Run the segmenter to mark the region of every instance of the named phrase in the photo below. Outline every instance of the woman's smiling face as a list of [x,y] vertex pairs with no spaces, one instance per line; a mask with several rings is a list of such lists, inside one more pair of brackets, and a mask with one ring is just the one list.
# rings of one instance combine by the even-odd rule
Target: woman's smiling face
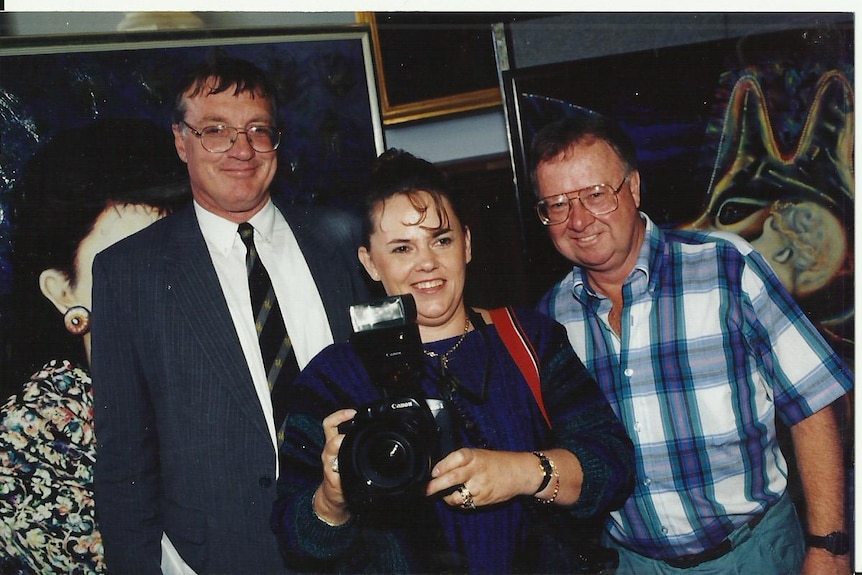
[[448,199],[442,198],[438,210],[432,195],[425,191],[418,191],[409,195],[402,193],[394,195],[379,203],[374,214],[374,227],[368,247],[359,247],[359,258],[374,281],[381,281],[388,295],[412,294],[417,307],[417,322],[421,328],[443,328],[455,323],[463,329],[464,306],[463,299],[467,264],[471,258],[470,234],[457,217]]

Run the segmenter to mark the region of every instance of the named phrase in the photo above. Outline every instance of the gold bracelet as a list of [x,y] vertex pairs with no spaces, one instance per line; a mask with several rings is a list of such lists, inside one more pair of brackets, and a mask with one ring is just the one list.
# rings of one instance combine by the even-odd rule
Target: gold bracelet
[[539,502],[545,504],[552,504],[558,496],[560,488],[560,480],[559,473],[554,462],[549,457],[547,459],[553,472],[553,476],[555,480],[555,484],[554,489],[552,496],[548,499],[544,499],[537,496],[534,498]]
[[316,490],[312,496],[311,501],[311,508],[312,512],[316,519],[330,527],[335,527],[333,528],[341,527],[345,525],[349,522],[352,517],[348,517],[347,521],[339,524],[338,523],[334,523],[319,515],[314,506],[317,491]]

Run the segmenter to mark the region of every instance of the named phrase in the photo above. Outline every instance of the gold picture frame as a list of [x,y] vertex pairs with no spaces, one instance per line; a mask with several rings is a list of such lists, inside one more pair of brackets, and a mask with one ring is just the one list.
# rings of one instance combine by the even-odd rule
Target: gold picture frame
[[[356,12],[357,22],[367,24],[370,29],[380,98],[382,121],[386,126],[441,116],[484,109],[502,105],[502,98],[497,75],[490,15],[450,13]],[[408,33],[413,39],[406,45],[389,43],[392,33]],[[418,59],[422,61],[422,75],[411,74],[410,63]],[[450,54],[453,47],[460,51],[455,61],[444,61],[447,49]],[[487,24],[487,43],[481,39],[482,30]],[[417,85],[416,79],[421,79],[424,87]],[[433,86],[433,94],[426,89]]]

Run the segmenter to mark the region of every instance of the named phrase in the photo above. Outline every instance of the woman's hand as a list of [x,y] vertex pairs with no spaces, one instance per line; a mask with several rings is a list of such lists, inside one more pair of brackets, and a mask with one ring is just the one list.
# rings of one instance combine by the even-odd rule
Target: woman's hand
[[432,469],[432,479],[427,486],[426,495],[444,494],[443,500],[451,506],[469,509],[475,507],[500,503],[521,495],[536,496],[547,500],[552,498],[558,504],[570,504],[576,501],[580,494],[580,487],[583,476],[579,461],[571,452],[560,449],[549,450],[544,453],[553,459],[556,475],[539,494],[535,492],[543,483],[545,475],[537,456],[529,452],[512,452],[465,448],[449,454]]
[[432,479],[427,486],[427,494],[445,493],[444,500],[450,505],[457,507],[471,508],[470,501],[476,506],[489,505],[506,501],[519,495],[532,495],[541,483],[542,477],[538,470],[536,456],[530,453],[495,451],[479,449],[464,448],[449,454],[432,469]]
[[342,489],[338,466],[338,454],[345,435],[338,433],[338,426],[342,423],[351,420],[357,412],[353,409],[344,409],[334,412],[322,421],[325,438],[325,444],[321,456],[321,462],[324,475],[324,479],[313,498],[313,508],[315,513],[322,521],[334,526],[346,523],[351,518]]

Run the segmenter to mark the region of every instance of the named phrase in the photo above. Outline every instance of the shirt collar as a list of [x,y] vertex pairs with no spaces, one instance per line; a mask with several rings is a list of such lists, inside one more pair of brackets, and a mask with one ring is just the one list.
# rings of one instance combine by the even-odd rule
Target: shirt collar
[[[632,274],[636,272],[643,273],[649,283],[651,276],[652,263],[654,259],[657,247],[663,243],[663,235],[657,225],[645,214],[641,212],[640,214],[645,226],[645,233],[644,238],[639,255]],[[631,273],[628,279],[631,280]]]
[[[237,230],[239,225],[208,211],[195,201],[194,207],[201,231],[207,241],[221,253],[226,254],[232,250],[236,242],[241,242]],[[266,242],[272,241],[276,211],[274,204],[269,200],[261,210],[252,217],[249,221],[255,229],[259,238]]]

